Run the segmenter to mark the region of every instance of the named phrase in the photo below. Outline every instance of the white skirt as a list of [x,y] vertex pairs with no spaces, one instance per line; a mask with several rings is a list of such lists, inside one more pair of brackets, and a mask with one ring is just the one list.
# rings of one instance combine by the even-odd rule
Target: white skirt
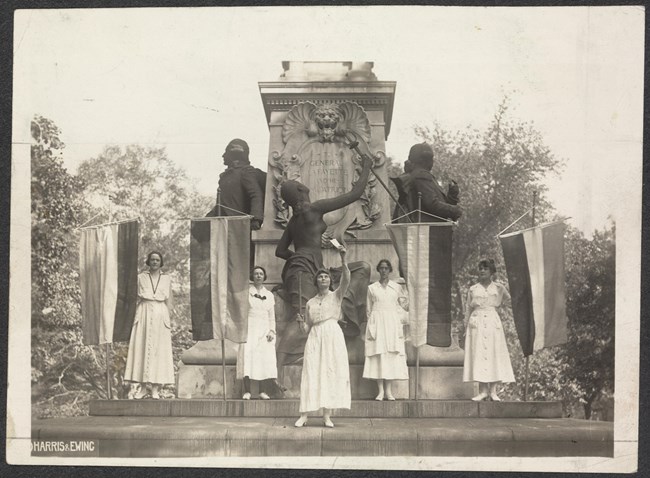
[[463,380],[466,382],[471,381],[486,382],[514,382],[515,380],[505,337],[500,318],[495,309],[476,309],[470,317],[467,329],[464,363]]
[[135,320],[131,334],[125,371],[124,380],[145,383],[174,384],[174,374],[170,320],[167,306],[164,302],[148,300],[144,300],[137,306]]
[[341,329],[336,320],[326,320],[315,325],[311,328],[306,342],[303,361],[299,413],[313,412],[323,408],[334,409],[338,408],[351,409],[351,397],[348,355],[344,337]]
[[387,352],[385,353],[366,357],[362,377],[368,379],[405,380],[409,378],[406,359],[406,355],[395,352]]

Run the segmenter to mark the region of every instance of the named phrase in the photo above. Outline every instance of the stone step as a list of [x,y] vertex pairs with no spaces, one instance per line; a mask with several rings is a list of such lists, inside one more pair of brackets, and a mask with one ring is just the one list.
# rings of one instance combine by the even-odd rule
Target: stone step
[[32,420],[32,440],[62,441],[71,440],[95,440],[92,456],[133,458],[168,457],[305,456],[417,456],[524,457],[613,456],[613,423],[569,419],[492,418],[352,418],[335,415],[333,429],[324,428],[320,417],[311,417],[306,427],[297,429],[293,425],[296,418],[236,417],[134,417],[97,416]]
[[[335,415],[343,417],[378,418],[562,418],[561,402],[475,402],[468,400],[398,400],[394,401],[352,400],[351,410],[337,410]],[[90,402],[90,416],[146,416],[177,417],[267,417],[274,418],[299,416],[299,400],[212,400],[192,399],[146,400],[95,400]]]

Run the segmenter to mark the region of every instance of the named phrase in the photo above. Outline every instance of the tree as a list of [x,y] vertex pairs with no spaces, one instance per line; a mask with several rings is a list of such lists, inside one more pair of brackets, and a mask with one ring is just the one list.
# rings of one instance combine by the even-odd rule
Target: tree
[[559,353],[559,357],[568,364],[567,376],[580,386],[580,400],[583,405],[585,418],[590,419],[592,412],[593,404],[606,393],[613,393],[614,384],[615,334],[615,226],[595,233],[592,240],[588,240],[580,233],[574,230],[570,231],[567,254],[567,313],[569,320],[569,336],[567,345]]
[[498,243],[496,235],[526,211],[532,207],[534,190],[538,198],[536,209],[537,219],[547,219],[552,210],[544,195],[547,189],[542,181],[547,175],[558,172],[560,164],[543,141],[541,134],[528,123],[515,121],[508,115],[509,101],[506,97],[499,106],[490,125],[483,134],[472,128],[452,135],[436,125],[429,127],[416,127],[415,132],[419,138],[431,144],[434,151],[434,174],[444,185],[454,178],[460,186],[463,215],[455,232],[454,255],[454,270],[462,275],[474,270],[480,256],[498,256]]
[[86,205],[82,195],[83,183],[65,170],[62,160],[64,144],[60,138],[61,132],[53,121],[36,115],[31,124],[31,131],[34,142],[31,148],[31,218],[32,326],[32,386],[33,404],[35,415],[45,416],[83,413],[83,403],[90,394],[101,393],[101,356],[97,356],[91,348],[83,346],[81,342],[81,318],[79,302],[80,296],[78,276],[78,252],[74,229],[85,215]]
[[[86,414],[89,399],[107,397],[105,348],[83,345],[78,266],[78,227],[89,222],[97,224],[112,218],[119,219],[140,216],[142,221],[142,260],[147,250],[155,248],[166,251],[166,268],[174,273],[177,279],[175,286],[178,298],[176,314],[172,314],[172,334],[176,357],[190,345],[188,310],[189,223],[177,219],[204,214],[211,207],[210,200],[197,193],[183,171],[172,164],[163,150],[129,145],[124,153],[119,147],[109,147],[96,159],[86,161],[81,167],[78,176],[71,175],[63,166],[63,143],[60,129],[50,120],[36,115],[31,126],[34,143],[31,149],[32,175],[31,189],[32,239],[32,399],[34,416],[44,417]],[[122,376],[127,344],[117,344],[110,362],[115,385]],[[111,204],[105,200],[110,194]]]

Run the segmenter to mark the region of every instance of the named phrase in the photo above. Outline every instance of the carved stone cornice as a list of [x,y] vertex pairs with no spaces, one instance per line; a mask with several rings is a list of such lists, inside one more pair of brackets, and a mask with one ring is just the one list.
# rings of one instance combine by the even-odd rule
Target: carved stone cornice
[[383,111],[385,124],[385,137],[388,138],[391,126],[396,82],[370,81],[303,81],[299,82],[281,81],[273,82],[260,82],[259,86],[267,121],[270,125],[271,113],[288,111],[294,106],[302,102],[311,102],[317,105],[329,103],[337,104],[351,101],[358,104],[368,111]]

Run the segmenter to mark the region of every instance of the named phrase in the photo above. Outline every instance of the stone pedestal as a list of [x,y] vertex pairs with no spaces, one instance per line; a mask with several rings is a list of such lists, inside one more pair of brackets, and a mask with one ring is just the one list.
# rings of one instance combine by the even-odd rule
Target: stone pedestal
[[[463,350],[459,348],[454,337],[452,346],[446,348],[434,347],[425,345],[420,348],[420,369],[417,399],[468,399],[476,394],[475,384],[462,382]],[[184,353],[178,368],[177,389],[177,398],[223,398],[223,375],[221,363],[221,342],[217,340],[199,342]],[[377,392],[375,381],[362,378],[364,359],[364,344],[360,337],[346,339],[350,369],[351,392],[353,399],[373,399]],[[234,399],[241,398],[243,392],[241,380],[237,380],[235,371],[238,345],[226,340],[225,346],[226,380],[227,397]],[[407,341],[406,347],[409,381],[396,381],[393,389],[395,397],[399,399],[415,399],[416,350]],[[299,398],[302,367],[299,363],[284,366],[283,384],[286,388],[285,398]],[[252,382],[251,392],[257,397],[257,382]]]
[[[378,81],[372,70],[373,62],[283,62],[284,72],[277,81],[258,83],[270,134],[264,222],[261,230],[253,232],[252,239],[255,245],[255,263],[264,265],[268,274],[268,282],[281,284],[280,274],[285,261],[275,257],[275,249],[284,229],[282,211],[278,209],[278,187],[283,175],[287,179],[297,179],[312,188],[312,199],[335,196],[351,189],[355,173],[345,168],[354,162],[354,156],[335,133],[329,142],[321,138],[317,148],[313,146],[316,132],[301,136],[293,131],[314,126],[314,108],[300,108],[308,105],[338,108],[338,126],[344,125],[367,142],[371,153],[378,157],[373,172],[387,184],[388,178],[385,162],[385,142],[390,131],[396,82]],[[354,205],[362,219],[371,222],[360,228],[349,228],[345,238],[348,246],[348,262],[364,261],[374,266],[379,259],[387,258],[397,265],[397,258],[384,224],[389,222],[391,217],[389,196],[377,181],[367,191],[371,197],[368,203]],[[338,255],[332,250],[324,249],[323,259],[326,267],[339,265]],[[323,177],[320,164],[339,172],[330,177]],[[364,208],[373,210],[371,220],[358,211]],[[378,278],[373,266],[371,282]],[[328,225],[338,219],[325,217]]]
[[[390,132],[396,82],[378,81],[372,70],[373,62],[283,62],[284,72],[277,81],[258,83],[269,130],[268,169],[263,227],[251,234],[255,249],[254,263],[265,267],[268,275],[266,285],[269,290],[281,283],[281,272],[285,261],[275,257],[275,249],[291,213],[279,196],[279,186],[284,179],[297,180],[310,187],[312,201],[326,197],[333,197],[350,190],[360,169],[360,159],[346,144],[345,135],[353,134],[375,159],[370,181],[361,199],[342,210],[329,213],[324,218],[330,234],[345,233],[349,262],[364,261],[371,265],[371,282],[379,279],[374,267],[383,257],[389,259],[397,271],[398,259],[384,224],[390,222],[391,215],[389,195],[373,177],[378,177],[388,184],[386,165],[385,142]],[[470,398],[473,394],[473,386],[462,382],[463,351],[455,343],[449,348],[423,346],[420,350],[420,374],[418,398]],[[221,345],[219,341],[200,342],[184,353],[179,369],[177,393],[179,398],[222,397]],[[364,360],[364,344],[361,338],[347,339],[353,398],[372,398],[376,393],[375,383],[361,378]],[[241,397],[241,385],[235,382],[235,366],[238,346],[226,341],[227,389],[230,398]],[[398,398],[415,398],[415,351],[407,342],[407,353],[411,379],[398,385],[395,393]],[[298,397],[301,369],[299,365],[285,366],[285,384],[288,397]],[[276,295],[276,328],[279,337],[287,324],[288,314],[283,301]],[[338,254],[332,249],[323,249],[323,258],[325,267],[339,266]]]
[[[426,400],[431,399],[468,399],[475,395],[475,384],[462,382],[462,367],[425,366],[420,368],[418,399]],[[223,399],[222,370],[221,365],[187,365],[180,363],[177,387],[177,399]],[[366,400],[374,398],[378,392],[374,381],[362,378],[363,365],[350,365],[351,394],[353,400]],[[300,396],[300,386],[302,369],[301,365],[285,365],[284,373],[285,398],[297,400]],[[393,394],[397,399],[415,399],[415,367],[409,366],[409,380],[394,381]],[[227,399],[241,399],[243,393],[242,382],[235,379],[235,365],[226,365]],[[258,383],[254,381],[250,383],[253,399],[258,397]]]

